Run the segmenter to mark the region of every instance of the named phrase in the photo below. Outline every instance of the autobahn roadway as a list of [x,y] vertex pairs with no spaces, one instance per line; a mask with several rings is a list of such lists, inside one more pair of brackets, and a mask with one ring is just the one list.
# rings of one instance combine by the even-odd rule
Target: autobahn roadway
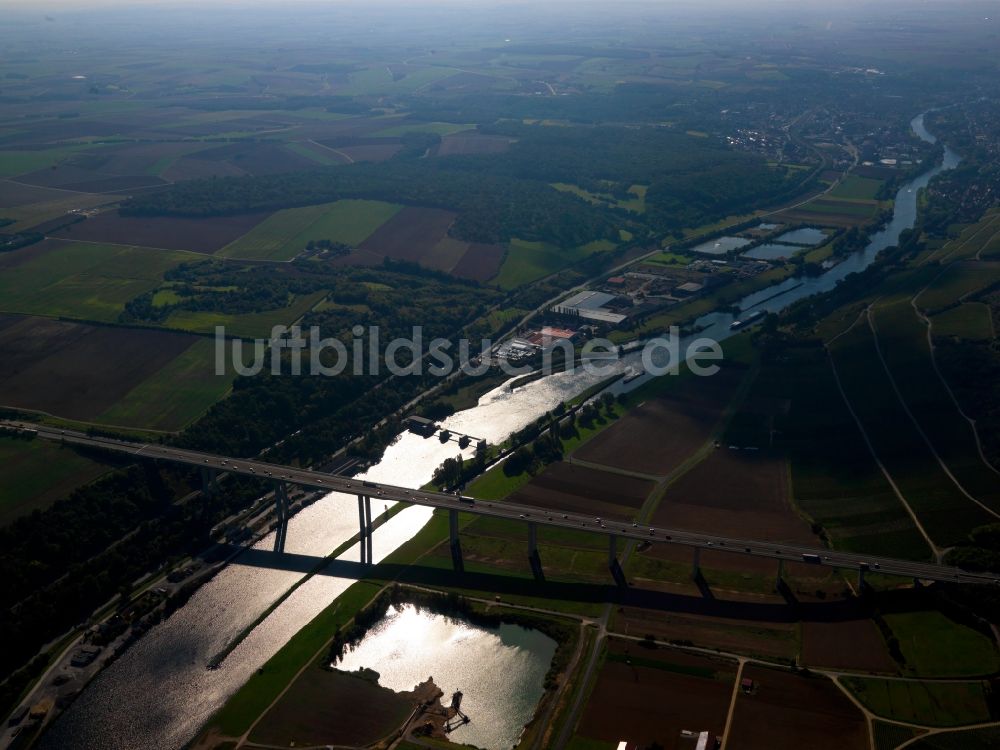
[[805,563],[828,567],[934,581],[998,585],[1000,580],[995,574],[969,572],[956,567],[831,550],[827,548],[732,538],[711,534],[644,526],[631,522],[612,519],[601,519],[578,513],[565,513],[504,501],[484,501],[449,493],[406,488],[250,459],[237,459],[153,443],[138,443],[39,425],[2,420],[0,426],[34,433],[38,438],[130,454],[140,457],[194,466],[216,472],[225,472],[328,491],[369,497],[373,500],[403,502],[560,528],[582,530],[618,538],[649,542],[679,544],[699,550],[712,550],[793,563]]

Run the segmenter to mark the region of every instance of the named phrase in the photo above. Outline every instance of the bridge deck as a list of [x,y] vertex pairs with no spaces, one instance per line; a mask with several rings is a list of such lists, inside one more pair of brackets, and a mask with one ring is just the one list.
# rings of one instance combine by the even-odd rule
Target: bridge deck
[[406,488],[249,459],[237,459],[157,444],[131,442],[32,424],[0,421],[1,426],[33,432],[40,438],[127,453],[146,458],[172,462],[326,490],[390,501],[410,503],[556,527],[573,529],[649,542],[669,543],[791,562],[805,562],[821,566],[936,581],[987,584],[1000,584],[1000,577],[987,573],[976,573],[949,566],[853,553],[799,545],[741,539],[673,529],[642,527],[632,523],[603,520],[577,513],[562,513],[504,501],[483,501],[447,493]]

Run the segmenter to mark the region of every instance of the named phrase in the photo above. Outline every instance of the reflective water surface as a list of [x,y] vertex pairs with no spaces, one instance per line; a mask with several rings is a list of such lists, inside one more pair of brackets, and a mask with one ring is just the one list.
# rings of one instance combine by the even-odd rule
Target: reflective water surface
[[556,649],[556,642],[538,631],[505,624],[495,630],[485,629],[406,605],[398,611],[391,608],[385,618],[365,635],[363,640],[335,666],[348,672],[367,667],[379,672],[381,685],[397,691],[407,691],[430,676],[444,693],[443,703],[449,706],[454,690],[463,691],[462,711],[472,720],[451,733],[453,741],[493,750],[502,750],[516,745],[526,722],[530,720],[543,693],[544,677]]
[[[161,750],[183,747],[253,672],[352,582],[324,573],[313,577],[271,613],[214,671],[205,668],[213,658],[303,576],[302,557],[324,557],[357,532],[357,508],[354,496],[332,493],[296,515],[289,524],[285,555],[274,555],[272,534],[256,545],[252,562],[238,559],[200,589],[183,608],[144,636],[86,688],[67,712],[56,721],[40,743],[40,748],[123,749],[152,746]],[[504,385],[485,395],[477,407],[457,413],[442,422],[447,429],[497,442],[602,380],[604,376],[576,371],[538,380],[510,392]],[[868,247],[816,278],[787,280],[741,299],[739,309],[781,310],[802,297],[828,290],[851,272],[863,270],[915,220],[917,193],[935,175],[958,164],[959,156],[946,147],[944,162],[899,189],[892,221],[873,237]],[[365,477],[415,489],[429,481],[437,465],[460,452],[456,443],[404,433]],[[374,534],[374,561],[379,561],[411,537],[430,519],[431,509],[413,506],[395,516]],[[732,335],[730,313],[711,313],[698,320],[703,335],[721,340]],[[633,389],[647,380],[648,375],[615,386],[614,391]],[[933,140],[918,116],[911,125],[924,140]],[[357,562],[360,553],[356,546],[340,558]],[[475,685],[460,685],[462,691],[475,691]],[[505,710],[499,698],[494,709]],[[385,510],[376,503],[373,514]]]

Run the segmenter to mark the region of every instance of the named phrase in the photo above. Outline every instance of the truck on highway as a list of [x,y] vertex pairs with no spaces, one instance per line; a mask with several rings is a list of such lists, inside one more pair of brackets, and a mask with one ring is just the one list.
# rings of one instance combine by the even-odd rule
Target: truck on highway
[[820,555],[816,554],[808,553],[804,553],[802,556],[803,561],[807,563],[814,564],[821,564],[821,559]]

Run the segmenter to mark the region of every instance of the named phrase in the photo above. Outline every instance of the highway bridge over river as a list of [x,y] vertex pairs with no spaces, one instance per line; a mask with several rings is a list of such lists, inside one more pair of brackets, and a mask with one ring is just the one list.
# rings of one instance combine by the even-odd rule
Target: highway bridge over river
[[268,480],[273,482],[280,540],[284,535],[288,517],[287,484],[354,495],[358,501],[362,564],[371,561],[372,533],[371,499],[417,504],[445,510],[449,513],[451,550],[456,569],[463,569],[458,530],[458,513],[463,512],[524,522],[529,528],[529,561],[537,577],[542,571],[537,545],[537,527],[546,526],[596,533],[607,537],[609,568],[618,582],[624,585],[624,578],[617,557],[618,539],[633,539],[641,542],[674,544],[692,547],[694,551],[693,575],[698,575],[701,550],[714,550],[748,556],[769,558],[777,561],[780,584],[784,563],[803,563],[854,571],[858,576],[859,589],[864,583],[864,574],[869,572],[931,581],[999,585],[1000,575],[972,572],[949,566],[874,556],[799,545],[724,537],[711,534],[645,526],[625,521],[597,518],[578,513],[565,513],[504,501],[485,501],[449,493],[406,488],[251,459],[237,459],[153,443],[139,443],[39,425],[3,420],[0,426],[29,433],[39,438],[80,446],[131,454],[137,457],[199,467],[207,488],[218,473],[223,472]]

